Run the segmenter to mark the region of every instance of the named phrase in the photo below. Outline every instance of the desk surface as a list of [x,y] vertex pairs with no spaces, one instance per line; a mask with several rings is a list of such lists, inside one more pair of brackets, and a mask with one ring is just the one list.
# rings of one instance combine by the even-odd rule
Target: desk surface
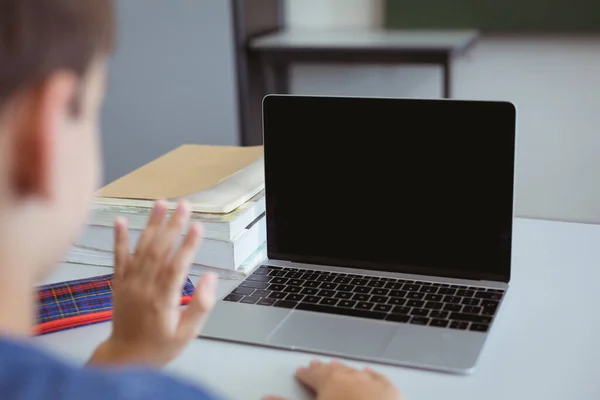
[[[485,346],[476,371],[471,376],[458,376],[401,368],[372,366],[390,377],[401,389],[407,400],[482,400],[540,399],[549,400],[591,400],[600,398],[600,346],[597,341],[600,330],[600,302],[597,295],[600,278],[600,226],[529,220],[517,220],[515,227],[514,266],[510,289]],[[293,400],[309,398],[291,377],[295,368],[310,361],[311,355],[196,339],[183,354],[167,368],[169,372],[194,381],[207,383],[232,400],[252,400],[268,393],[278,393]],[[71,360],[82,363],[88,358],[95,346],[109,334],[110,322],[36,338],[35,343]],[[107,273],[107,268],[64,265],[48,281],[66,280]],[[220,290],[221,296],[236,283],[223,281]],[[350,362],[356,367],[364,364]]]
[[439,51],[450,52],[462,51],[472,45],[477,39],[479,35],[478,31],[468,30],[430,31],[409,30],[405,31],[397,30],[287,30],[258,37],[250,42],[250,48],[259,51],[310,50],[346,51],[351,50],[425,51]]

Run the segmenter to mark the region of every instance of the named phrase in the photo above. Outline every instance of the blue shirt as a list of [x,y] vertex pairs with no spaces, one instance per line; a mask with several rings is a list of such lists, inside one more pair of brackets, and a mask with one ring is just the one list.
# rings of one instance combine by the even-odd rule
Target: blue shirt
[[178,381],[154,371],[138,369],[120,369],[78,368],[61,362],[39,350],[21,343],[0,339],[0,399],[17,400],[156,400],[218,400],[215,396],[207,391],[193,385]]

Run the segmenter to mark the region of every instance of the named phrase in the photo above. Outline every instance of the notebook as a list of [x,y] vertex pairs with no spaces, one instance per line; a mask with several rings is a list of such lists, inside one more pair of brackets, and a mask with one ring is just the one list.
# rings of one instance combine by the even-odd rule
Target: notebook
[[179,147],[102,188],[98,193],[96,204],[141,207],[152,207],[154,201],[160,199],[169,200],[169,208],[174,209],[178,200],[186,198],[191,203],[193,212],[223,214],[231,212],[251,199],[264,189],[263,146],[243,147],[227,146],[193,145],[187,144]]

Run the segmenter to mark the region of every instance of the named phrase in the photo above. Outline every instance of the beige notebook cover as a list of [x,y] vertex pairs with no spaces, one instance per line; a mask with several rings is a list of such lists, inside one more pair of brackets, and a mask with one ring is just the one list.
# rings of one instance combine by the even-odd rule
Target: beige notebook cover
[[147,207],[155,200],[162,199],[169,200],[172,207],[178,199],[185,198],[191,202],[193,211],[208,213],[228,213],[240,206],[264,189],[263,146],[245,147],[197,145],[183,145],[104,187],[98,193],[97,203]]

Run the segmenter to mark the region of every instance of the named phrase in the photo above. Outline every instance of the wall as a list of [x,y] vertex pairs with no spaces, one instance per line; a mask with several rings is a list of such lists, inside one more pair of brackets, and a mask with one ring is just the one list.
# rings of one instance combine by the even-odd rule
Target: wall
[[383,2],[380,0],[285,0],[285,10],[286,26],[296,28],[367,28],[383,24]]
[[111,61],[109,89],[103,117],[103,146],[105,154],[105,181],[109,182],[183,143],[222,144],[229,145],[238,144],[236,81],[234,68],[230,2],[221,0],[118,0],[119,34],[119,45],[117,53]]
[[[515,102],[519,108],[517,193],[516,212],[518,216],[596,223],[600,223],[600,110],[600,38],[526,38],[525,37],[485,37],[469,55],[456,60],[454,74],[454,93],[456,98],[507,100]],[[298,66],[293,71],[293,89],[295,93],[416,97],[440,97],[441,73],[436,67],[401,67]],[[359,0],[287,0],[287,23],[290,28],[342,28],[354,26],[364,28],[380,26],[382,7],[381,1]]]

